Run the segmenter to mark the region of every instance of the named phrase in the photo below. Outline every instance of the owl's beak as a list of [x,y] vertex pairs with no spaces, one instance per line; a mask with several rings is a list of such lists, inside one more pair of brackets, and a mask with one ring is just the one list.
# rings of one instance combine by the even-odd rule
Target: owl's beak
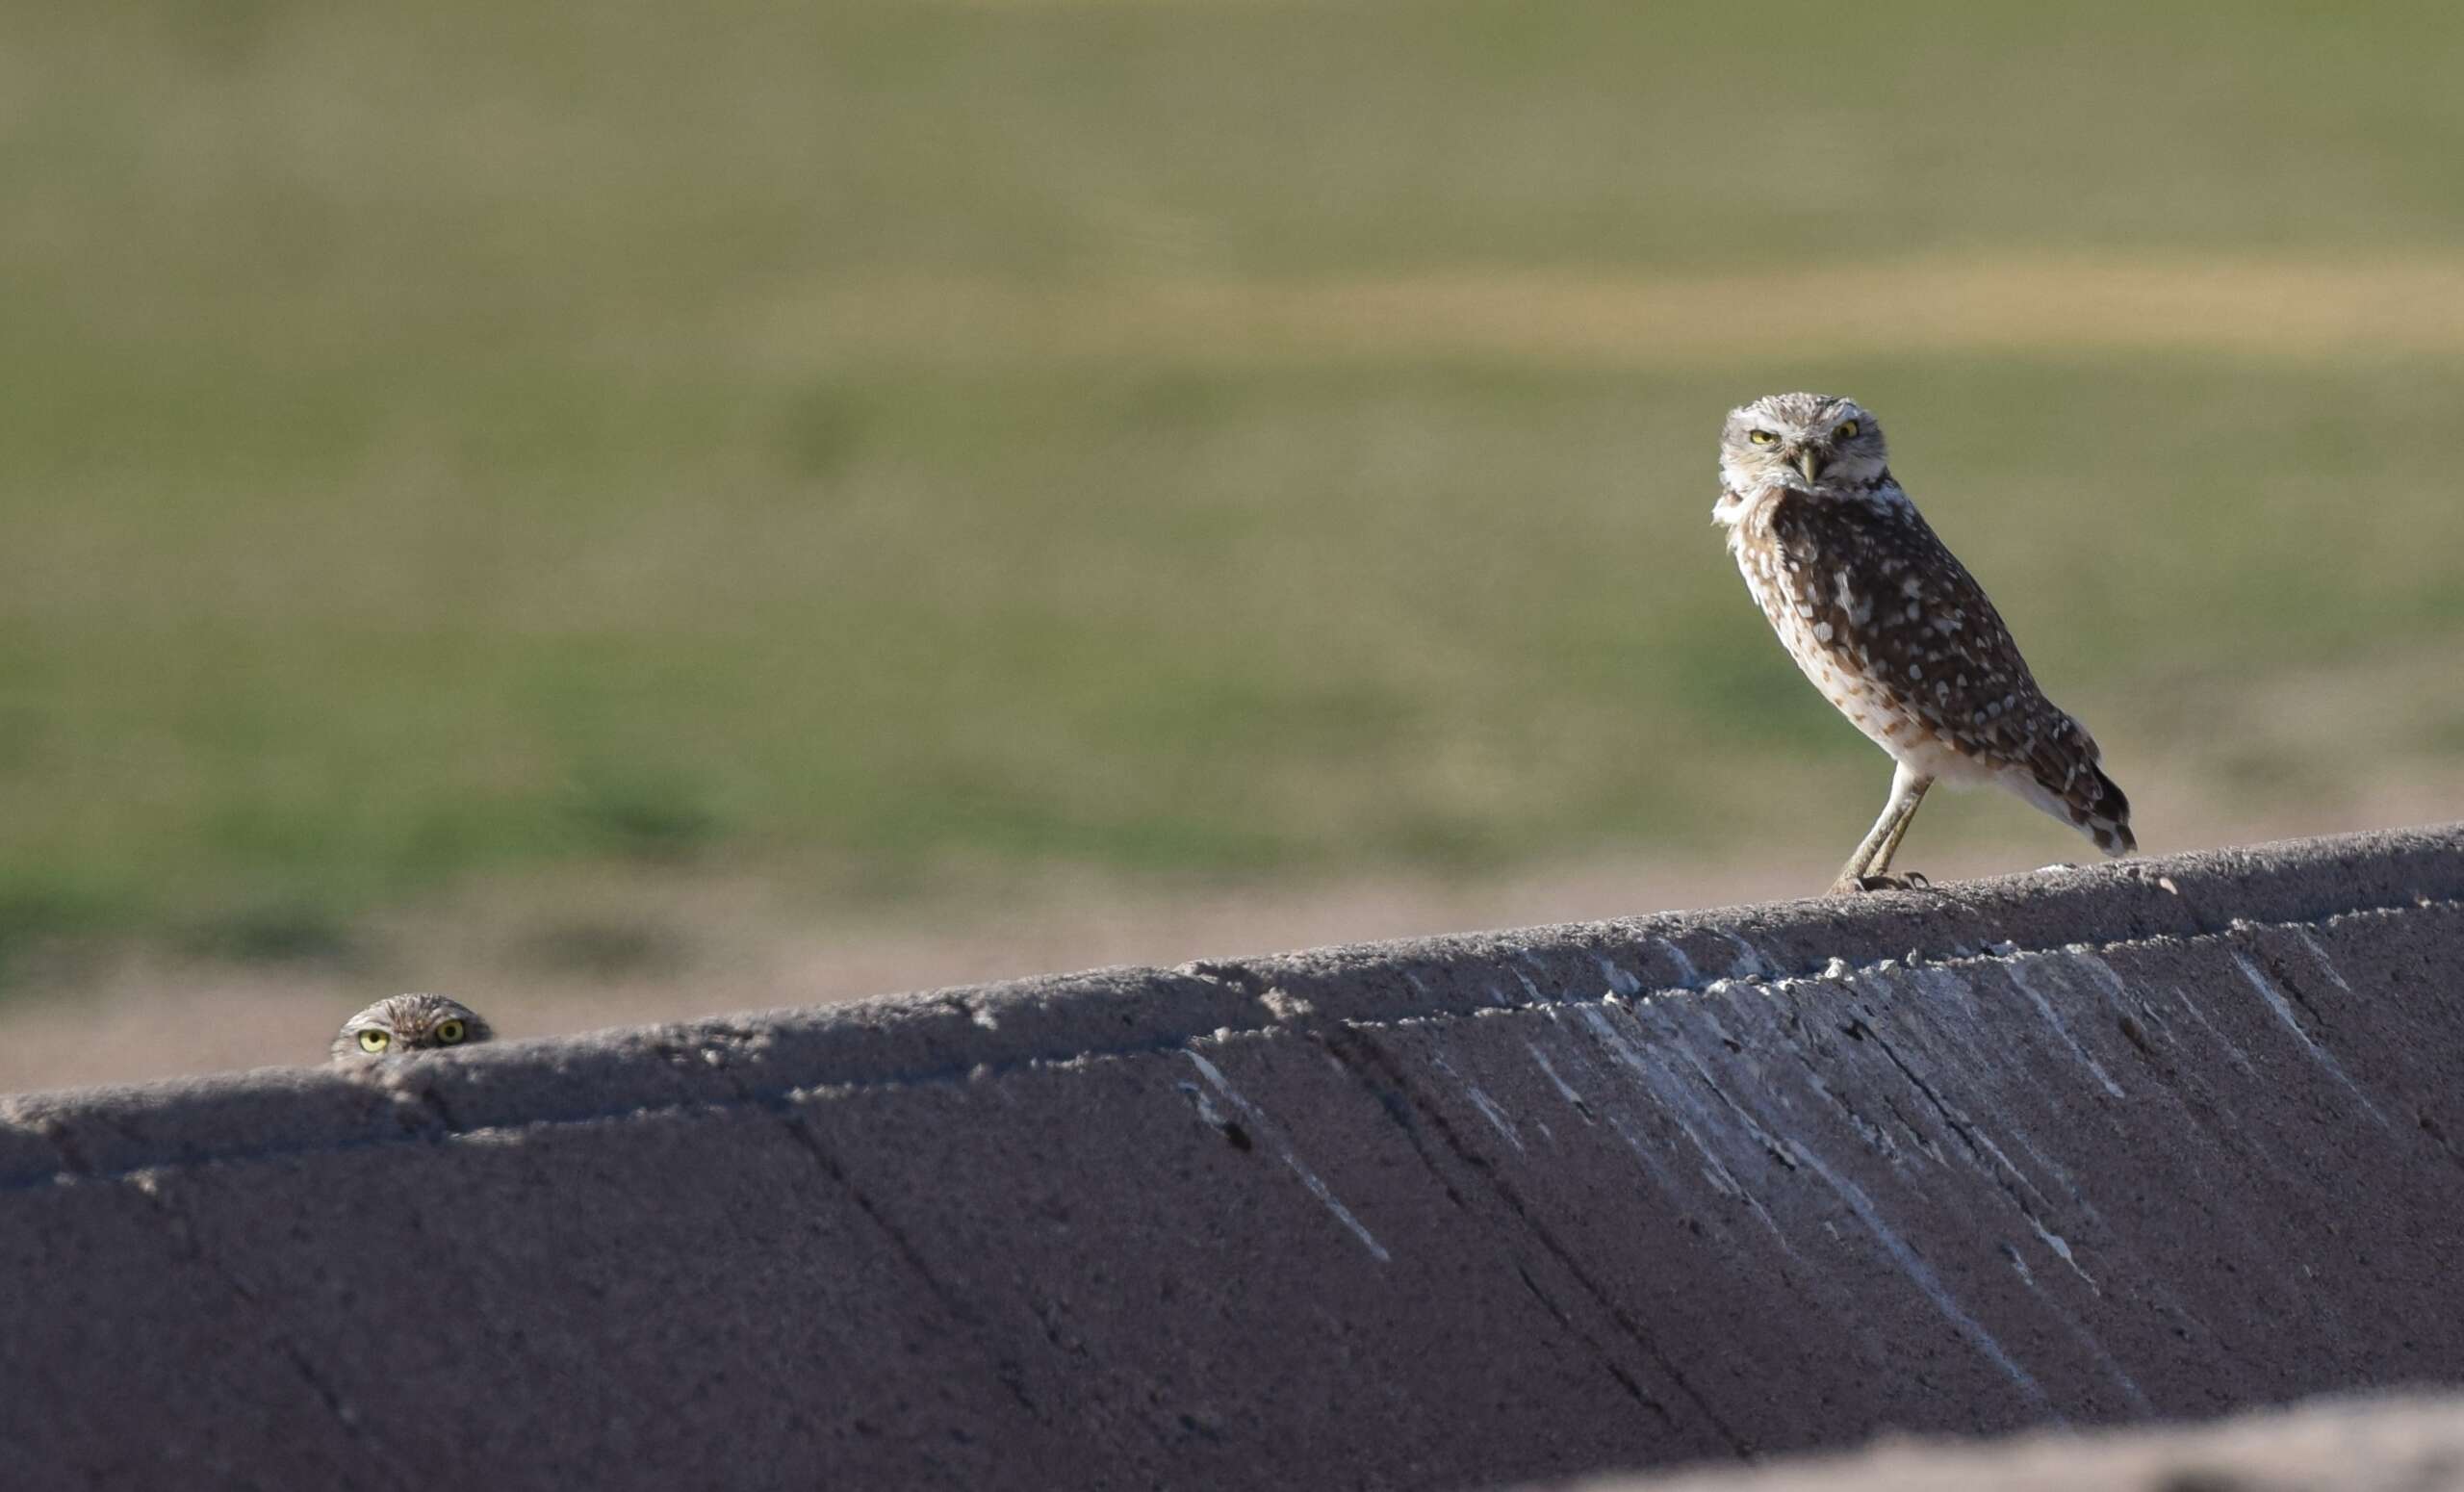
[[1817,481],[1823,466],[1823,455],[1817,448],[1808,447],[1798,452],[1794,462],[1810,483]]

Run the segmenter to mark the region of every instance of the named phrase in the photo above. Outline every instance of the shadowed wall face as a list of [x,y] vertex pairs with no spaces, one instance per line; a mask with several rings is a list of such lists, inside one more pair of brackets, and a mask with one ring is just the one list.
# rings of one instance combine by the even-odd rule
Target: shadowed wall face
[[313,1071],[0,1100],[0,1267],[42,1286],[0,1296],[0,1444],[40,1482],[537,1485],[1143,1485],[1445,1487],[1860,1442],[1884,1427],[1942,1431],[2198,1416],[2304,1392],[2464,1377],[2464,1328],[2449,1309],[2463,1209],[2452,1078],[2464,1034],[2464,830],[2308,843],[1895,895],[1089,976],[407,1060],[353,1076]]

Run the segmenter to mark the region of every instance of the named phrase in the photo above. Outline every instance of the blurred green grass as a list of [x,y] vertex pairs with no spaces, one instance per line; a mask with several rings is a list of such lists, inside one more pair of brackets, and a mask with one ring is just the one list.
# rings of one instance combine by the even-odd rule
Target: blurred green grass
[[[1161,3],[309,6],[108,4],[12,15],[0,64],[0,944],[66,932],[161,934],[252,957],[346,947],[352,917],[460,879],[605,860],[757,867],[847,897],[911,892],[953,864],[1263,874],[1410,863],[1463,870],[1641,845],[1681,854],[1852,841],[1882,796],[1882,759],[1818,706],[1762,629],[1707,525],[1713,435],[1729,403],[1784,386],[1852,391],[1890,424],[1903,478],[2001,602],[2051,692],[2092,721],[2126,785],[2137,762],[2293,798],[2457,752],[2464,703],[2429,685],[2398,715],[2346,731],[2244,731],[2267,681],[2451,656],[2464,630],[2451,438],[2463,347],[2132,348],[1852,346],[1825,333],[1855,307],[1739,305],[1807,327],[1807,356],[1702,337],[1626,361],[1364,330],[1267,355],[1168,327],[1055,347],[1046,321],[902,317],[916,295],[973,288],[1135,318],[1152,287],[1374,285],[1424,274],[1653,278],[1726,270],[1787,296],[1806,266],[2019,260],[2452,265],[2464,258],[2462,16],[2444,7],[2089,8]],[[2007,807],[1934,810],[1934,833],[2062,838]],[[2143,793],[2148,843],[2181,844]]]

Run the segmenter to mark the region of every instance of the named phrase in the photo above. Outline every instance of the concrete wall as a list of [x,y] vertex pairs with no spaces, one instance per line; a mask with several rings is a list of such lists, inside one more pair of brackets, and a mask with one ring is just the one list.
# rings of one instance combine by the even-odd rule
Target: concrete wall
[[2211,1414],[2330,1388],[2464,1379],[2464,828],[2329,840],[1876,896],[1058,979],[483,1049],[347,1076],[309,1069],[0,1101],[0,1464],[33,1486],[565,1487],[1454,1487],[1858,1443],[1884,1426],[1946,1432]]

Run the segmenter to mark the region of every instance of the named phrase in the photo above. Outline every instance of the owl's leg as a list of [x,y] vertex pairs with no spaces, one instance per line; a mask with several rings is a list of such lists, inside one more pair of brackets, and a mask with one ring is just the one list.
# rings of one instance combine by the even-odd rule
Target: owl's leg
[[1896,763],[1889,797],[1879,818],[1843,868],[1826,894],[1850,894],[1868,888],[1869,879],[1886,877],[1889,864],[1916,810],[1934,780],[1902,763]]
[[1881,876],[1886,873],[1921,802],[1935,780],[1915,773],[1906,766],[1899,766],[1894,775],[1893,795],[1896,800],[1905,789],[1905,804],[1878,857],[1865,872],[1869,876]]

